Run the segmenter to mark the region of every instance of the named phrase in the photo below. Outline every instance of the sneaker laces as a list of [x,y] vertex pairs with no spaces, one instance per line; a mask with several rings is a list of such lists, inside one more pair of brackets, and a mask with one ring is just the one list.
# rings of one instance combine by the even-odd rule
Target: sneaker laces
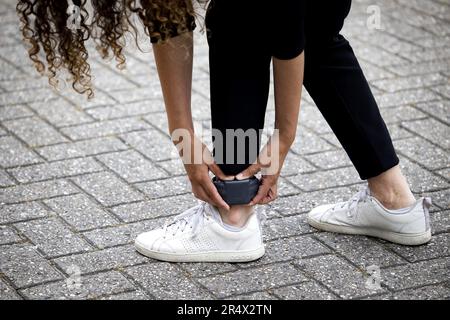
[[172,220],[164,225],[163,229],[165,233],[165,237],[168,234],[172,236],[176,236],[180,232],[184,232],[188,228],[192,229],[194,236],[201,229],[200,226],[202,226],[205,219],[209,219],[209,218],[206,212],[207,203],[203,202],[195,207],[189,209],[181,214],[177,216]]
[[367,187],[357,193],[347,201],[345,202],[339,203],[335,205],[335,206],[330,209],[333,211],[340,210],[344,210],[344,208],[347,212],[347,216],[352,218],[357,211],[357,208],[360,203],[366,201],[370,195],[370,191],[368,187]]

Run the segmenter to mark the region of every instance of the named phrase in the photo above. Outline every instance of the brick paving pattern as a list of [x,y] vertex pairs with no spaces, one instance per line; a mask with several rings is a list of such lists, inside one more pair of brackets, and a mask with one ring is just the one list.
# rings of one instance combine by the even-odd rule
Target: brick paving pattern
[[[325,202],[346,199],[361,187],[361,183],[344,152],[309,97],[305,94],[297,138],[283,170],[279,199],[265,210],[269,218],[265,225],[266,257],[248,264],[169,264],[148,259],[134,252],[132,241],[138,233],[152,228],[196,202],[190,194],[183,168],[169,139],[159,84],[151,52],[142,53],[130,48],[128,54],[128,70],[120,72],[94,55],[91,61],[96,85],[96,98],[90,102],[67,89],[57,92],[49,87],[45,79],[38,77],[28,60],[19,35],[13,0],[0,1],[0,299],[167,299],[171,298],[212,299],[222,298],[277,299],[450,299],[450,225],[450,1],[443,0],[356,0],[343,32],[351,41],[374,91],[392,135],[404,169],[417,195],[430,195],[435,200],[431,215],[434,237],[430,244],[414,248],[402,247],[371,238],[330,234],[316,231],[306,224],[305,215],[314,206]],[[196,125],[207,133],[209,125],[207,48],[204,35],[197,33],[193,94],[193,114]],[[368,28],[366,24],[370,4],[381,8],[381,30]],[[373,265],[380,267],[381,285],[376,287],[367,286]],[[274,113],[271,101],[267,116],[267,126],[273,122]]]

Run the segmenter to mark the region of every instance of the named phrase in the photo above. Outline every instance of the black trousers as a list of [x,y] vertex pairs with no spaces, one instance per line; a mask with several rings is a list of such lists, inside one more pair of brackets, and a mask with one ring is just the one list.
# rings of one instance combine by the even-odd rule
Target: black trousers
[[[212,128],[222,132],[225,142],[219,145],[213,136],[215,154],[225,154],[231,151],[226,149],[226,129],[263,129],[270,84],[270,65],[272,57],[283,59],[292,59],[305,51],[305,69],[304,86],[325,118],[350,158],[362,179],[366,179],[377,176],[398,164],[399,160],[395,152],[390,136],[368,84],[350,44],[340,33],[351,6],[351,0],[279,0],[275,1],[253,0],[212,0],[206,16],[206,24],[209,48]],[[243,170],[256,160],[253,153],[248,152],[243,163],[238,163],[237,159],[219,164],[225,174],[235,175]]]

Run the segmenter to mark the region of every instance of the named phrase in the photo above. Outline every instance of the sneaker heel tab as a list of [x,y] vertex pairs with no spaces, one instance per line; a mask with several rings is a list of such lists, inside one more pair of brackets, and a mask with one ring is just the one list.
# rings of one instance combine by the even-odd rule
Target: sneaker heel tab
[[430,197],[427,197],[423,198],[423,203],[424,209],[430,210],[428,209],[430,209],[432,205],[432,201]]

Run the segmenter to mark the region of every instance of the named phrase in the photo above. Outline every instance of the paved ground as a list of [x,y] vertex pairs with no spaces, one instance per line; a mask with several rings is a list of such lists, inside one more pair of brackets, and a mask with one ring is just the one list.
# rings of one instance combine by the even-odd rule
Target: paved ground
[[[346,156],[309,98],[305,97],[297,141],[293,147],[281,181],[281,198],[266,211],[269,217],[265,232],[267,255],[258,262],[247,264],[172,264],[153,261],[136,254],[131,244],[135,235],[156,225],[193,203],[181,165],[168,140],[163,105],[151,53],[142,54],[130,48],[128,70],[123,74],[98,59],[92,64],[98,88],[96,98],[89,102],[67,90],[59,93],[52,91],[43,79],[38,78],[28,62],[18,34],[12,0],[1,0],[0,8],[0,298],[7,299],[63,298],[121,299],[212,298],[245,298],[278,299],[319,298],[331,299],[348,298],[449,298],[450,139],[450,4],[448,0],[356,0],[344,32],[351,40],[374,90],[415,193],[432,196],[435,204],[432,209],[433,241],[428,245],[415,248],[407,248],[364,237],[338,236],[314,231],[305,223],[305,213],[314,206],[327,201],[348,197],[362,185]],[[194,117],[199,126],[208,127],[208,94],[207,49],[201,34],[197,39],[194,91]],[[380,5],[383,30],[369,30],[366,25],[368,5]],[[377,279],[377,265],[380,269],[381,287],[370,279]],[[273,119],[273,104],[268,112],[268,125]]]

